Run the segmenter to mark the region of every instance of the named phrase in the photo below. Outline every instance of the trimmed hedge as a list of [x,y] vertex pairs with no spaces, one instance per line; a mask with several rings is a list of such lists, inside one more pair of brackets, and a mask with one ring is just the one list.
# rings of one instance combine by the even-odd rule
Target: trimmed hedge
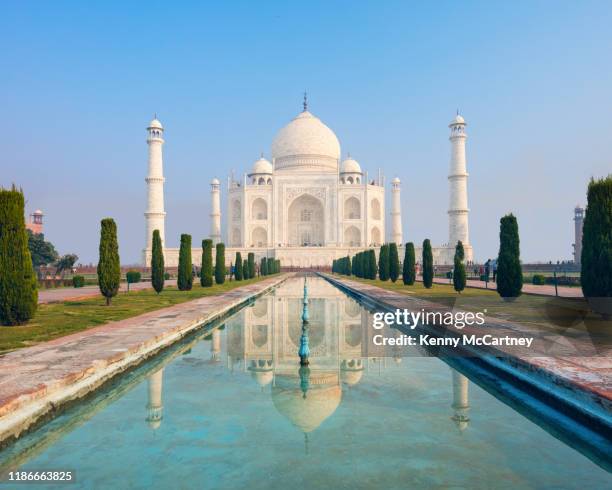
[[167,273],[164,272],[165,265],[160,232],[157,229],[153,231],[152,240],[151,274],[151,282],[154,289],[158,294],[161,293],[164,287],[164,283],[166,278]]
[[188,291],[192,289],[193,283],[193,270],[191,252],[191,235],[187,234],[182,234],[181,236],[179,254],[178,274],[177,283],[178,289],[182,291]]
[[101,221],[101,233],[99,249],[99,262],[97,267],[98,283],[101,293],[106,299],[107,306],[111,304],[112,297],[116,296],[118,292],[121,278],[120,261],[118,249],[117,232],[116,224],[112,218],[106,218]]
[[85,283],[85,277],[81,275],[74,275],[72,278],[72,286],[75,288],[80,288],[84,287]]
[[225,261],[225,245],[222,243],[218,243],[216,246],[215,269],[215,280],[216,284],[223,284],[225,281],[226,270]]
[[462,242],[458,241],[455,252],[454,261],[454,267],[452,276],[454,289],[459,293],[465,289],[466,283],[466,271],[464,261],[465,256],[464,249]]
[[522,270],[520,262],[520,245],[518,225],[516,218],[512,213],[501,218],[500,223],[500,246],[497,265],[497,290],[499,295],[504,298],[514,298],[521,295],[523,281]]
[[591,180],[588,187],[587,198],[587,206],[584,220],[581,259],[581,281],[583,293],[586,298],[612,298],[612,174],[607,177],[599,180]]
[[0,322],[4,325],[18,325],[26,323],[35,314],[38,298],[37,281],[28,244],[29,239],[26,231],[24,213],[25,200],[22,192],[17,190],[14,186],[11,190],[0,189]]
[[433,284],[433,278],[434,274],[433,267],[433,255],[432,250],[431,243],[429,239],[425,239],[423,243],[422,258],[422,268],[423,266],[422,274],[423,284],[425,288],[431,288]]

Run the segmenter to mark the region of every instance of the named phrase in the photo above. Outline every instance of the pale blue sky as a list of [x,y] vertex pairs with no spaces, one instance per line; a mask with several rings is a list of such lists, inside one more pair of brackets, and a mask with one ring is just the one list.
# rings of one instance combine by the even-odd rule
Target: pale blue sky
[[223,180],[232,168],[242,173],[263,150],[267,156],[274,134],[300,110],[303,89],[308,89],[311,110],[338,134],[344,155],[348,150],[371,174],[381,166],[389,179],[396,175],[402,179],[404,239],[419,242],[429,236],[435,245],[447,240],[448,123],[458,107],[469,124],[468,157],[471,241],[477,258],[486,259],[497,254],[499,217],[510,210],[518,216],[523,260],[571,259],[573,205],[584,202],[588,178],[612,173],[612,2],[393,2],[389,1],[253,2],[108,2],[20,2],[4,3],[0,20],[0,111],[0,185],[20,184],[26,193],[28,212],[39,207],[46,213],[46,233],[62,253],[76,252],[83,262],[96,261],[100,219],[109,215],[118,221],[122,263],[137,263],[144,240],[145,177],[147,165],[146,125],[156,111],[167,130],[164,158],[166,180],[167,244],[177,246],[180,232],[191,233],[197,244],[209,230],[209,182],[214,175]]

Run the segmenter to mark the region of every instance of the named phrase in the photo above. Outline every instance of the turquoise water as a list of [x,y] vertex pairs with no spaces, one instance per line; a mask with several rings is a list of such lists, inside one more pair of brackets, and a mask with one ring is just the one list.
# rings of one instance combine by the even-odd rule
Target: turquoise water
[[169,349],[0,453],[0,469],[5,473],[10,470],[75,470],[77,483],[66,488],[352,488],[611,488],[612,478],[609,473],[435,357],[425,357],[416,352],[384,352],[372,344],[371,315],[357,303],[320,278],[310,278],[309,328],[310,374],[300,377],[297,353],[301,336],[302,279],[292,279],[210,330],[203,331]]

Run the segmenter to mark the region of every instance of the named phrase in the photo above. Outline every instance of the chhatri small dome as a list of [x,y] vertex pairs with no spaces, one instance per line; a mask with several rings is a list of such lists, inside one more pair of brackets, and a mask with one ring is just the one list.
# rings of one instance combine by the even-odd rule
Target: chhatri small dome
[[325,168],[337,171],[337,164],[340,157],[340,144],[334,132],[310,112],[304,110],[289,123],[278,132],[272,144],[272,156],[277,170],[290,167]]
[[219,179],[215,178],[213,178],[211,182],[212,185],[219,185],[220,183]]
[[341,165],[341,173],[362,173],[361,168],[358,162],[349,155],[348,158],[343,161]]
[[273,174],[273,169],[272,164],[266,159],[262,156],[258,160],[254,162],[252,169],[251,174]]
[[274,375],[272,369],[264,370],[260,370],[252,369],[251,374],[252,378],[256,381],[259,386],[263,388],[269,384],[273,381]]
[[163,127],[160,121],[155,117],[150,123],[148,129],[162,129],[163,131]]
[[43,215],[43,212],[39,209],[38,209],[34,211],[33,214],[34,215]]
[[458,124],[466,124],[464,119],[458,112],[455,117],[451,122],[449,126],[455,125]]
[[400,179],[397,177],[396,177],[392,180],[392,184],[400,184]]

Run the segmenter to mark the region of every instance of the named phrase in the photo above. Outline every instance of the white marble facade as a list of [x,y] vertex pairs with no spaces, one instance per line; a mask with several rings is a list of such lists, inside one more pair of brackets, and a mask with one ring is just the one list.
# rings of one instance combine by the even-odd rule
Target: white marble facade
[[[240,179],[229,178],[225,190],[216,177],[211,183],[210,237],[216,243],[222,240],[226,245],[226,262],[230,264],[238,250],[245,257],[248,252],[254,252],[257,260],[263,257],[278,258],[285,267],[327,267],[335,259],[369,248],[378,249],[383,242],[393,241],[403,248],[400,190],[400,181],[395,177],[391,183],[390,231],[386,229],[385,184],[380,172],[375,178],[370,177],[350,155],[342,161],[340,144],[334,132],[308,110],[305,100],[304,110],[278,132],[272,144],[270,161],[262,155]],[[434,260],[439,264],[451,264],[457,239],[464,239],[467,260],[472,259],[472,249],[468,242],[467,225],[467,174],[465,164],[465,121],[459,115],[451,123],[451,144],[449,228],[449,245],[434,248]],[[153,133],[159,136],[155,140],[154,165],[149,164],[149,205],[147,213],[147,234],[152,233],[152,226],[163,226],[163,182],[161,147],[163,140],[160,133]],[[172,267],[178,264],[178,248],[165,248],[166,265]],[[221,191],[226,190],[226,210],[225,233],[221,231]],[[150,263],[150,236],[143,254],[145,264]],[[201,250],[195,247],[192,254],[194,264],[199,265]],[[164,131],[156,119],[148,131]],[[417,243],[417,260],[421,254]],[[195,246],[200,240],[194,239]]]

